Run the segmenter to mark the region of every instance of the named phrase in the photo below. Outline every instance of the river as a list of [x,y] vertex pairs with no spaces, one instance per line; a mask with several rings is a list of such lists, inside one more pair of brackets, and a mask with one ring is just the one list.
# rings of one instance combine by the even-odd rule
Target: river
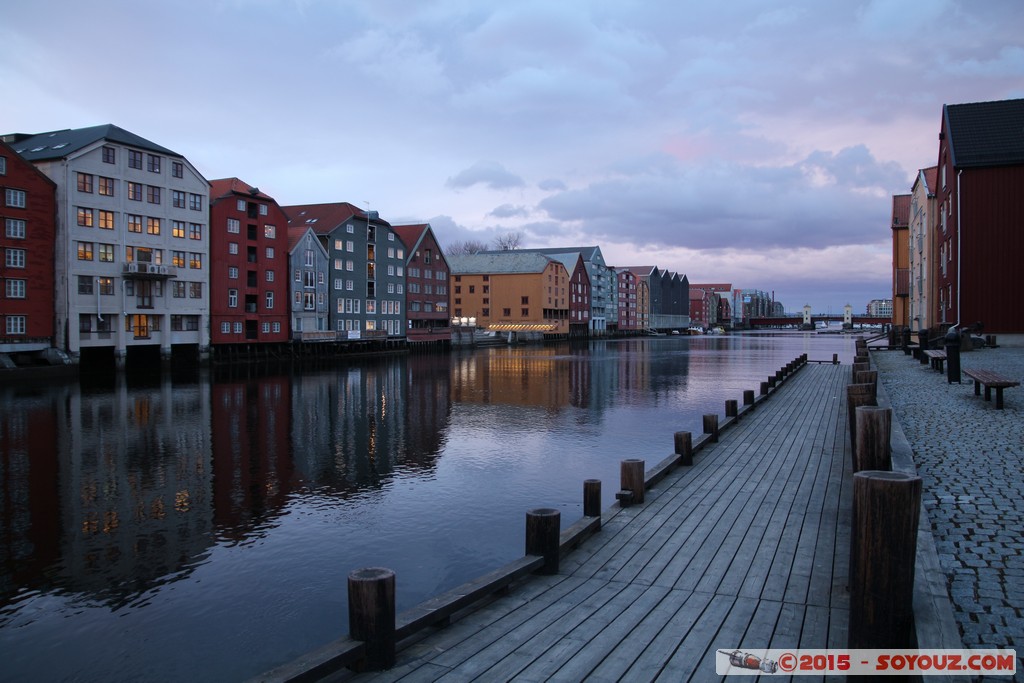
[[244,367],[179,375],[118,376],[70,382],[0,385],[0,681],[241,681],[347,633],[346,577],[352,569],[381,565],[395,570],[399,611],[523,555],[525,511],[556,507],[564,528],[581,518],[583,480],[602,479],[604,508],[613,503],[621,458],[644,458],[649,468],[672,452],[674,431],[701,432],[704,413],[724,414],[725,399],[738,399],[796,356],[850,363],[855,349],[849,335],[784,332],[694,337],[669,336],[569,345],[495,348],[359,360],[328,368],[257,372]]

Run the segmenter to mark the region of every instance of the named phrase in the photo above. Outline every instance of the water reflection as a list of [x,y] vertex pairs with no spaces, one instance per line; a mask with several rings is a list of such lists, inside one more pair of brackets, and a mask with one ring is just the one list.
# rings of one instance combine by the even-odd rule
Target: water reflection
[[811,343],[825,359],[836,349],[852,356],[852,342],[836,338],[824,347],[813,338],[646,339],[556,347],[499,348],[445,355],[410,355],[334,367],[194,372],[187,375],[118,376],[72,384],[0,387],[0,650],[10,654],[0,679],[55,679],[242,680],[344,633],[342,576],[353,568],[381,563],[397,570],[400,610],[516,557],[522,552],[522,512],[539,504],[563,509],[563,526],[579,517],[581,481],[594,477],[614,482],[623,454],[657,460],[669,453],[673,431],[699,428],[700,416],[752,387]]

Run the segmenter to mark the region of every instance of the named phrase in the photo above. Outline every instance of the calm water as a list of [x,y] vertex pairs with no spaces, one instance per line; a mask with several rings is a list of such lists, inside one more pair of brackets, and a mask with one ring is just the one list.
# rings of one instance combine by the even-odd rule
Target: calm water
[[844,335],[777,334],[712,337],[665,337],[553,347],[503,348],[368,361],[331,369],[259,376],[114,378],[105,385],[0,386],[0,681],[243,680],[347,633],[346,576],[352,569],[382,565],[396,570],[399,611],[523,555],[524,512],[537,506],[561,509],[563,528],[582,517],[582,480],[602,479],[605,507],[614,501],[620,459],[640,456],[651,466],[671,452],[675,430],[702,431],[702,414],[717,412],[798,355],[851,362],[854,340]]

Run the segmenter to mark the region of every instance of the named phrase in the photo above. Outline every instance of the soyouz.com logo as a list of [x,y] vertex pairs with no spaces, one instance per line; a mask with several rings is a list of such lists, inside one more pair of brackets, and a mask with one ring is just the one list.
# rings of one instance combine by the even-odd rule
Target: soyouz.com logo
[[1016,651],[1011,649],[989,650],[854,650],[824,649],[820,650],[752,649],[720,650],[716,654],[716,674],[721,675],[817,675],[830,674],[879,676],[916,674],[925,675],[973,675],[1014,676],[1016,672]]

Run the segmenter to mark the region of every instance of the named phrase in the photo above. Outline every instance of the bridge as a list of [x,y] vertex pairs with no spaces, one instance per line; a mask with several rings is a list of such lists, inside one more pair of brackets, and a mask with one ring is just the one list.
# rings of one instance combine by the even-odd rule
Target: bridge
[[[892,323],[891,317],[884,317],[861,315],[847,317],[841,314],[818,314],[809,316],[809,324],[816,327],[818,322],[848,322],[854,326],[873,325],[888,325]],[[801,315],[750,318],[745,322],[752,328],[779,327],[793,326],[798,327],[808,323],[808,318]]]

